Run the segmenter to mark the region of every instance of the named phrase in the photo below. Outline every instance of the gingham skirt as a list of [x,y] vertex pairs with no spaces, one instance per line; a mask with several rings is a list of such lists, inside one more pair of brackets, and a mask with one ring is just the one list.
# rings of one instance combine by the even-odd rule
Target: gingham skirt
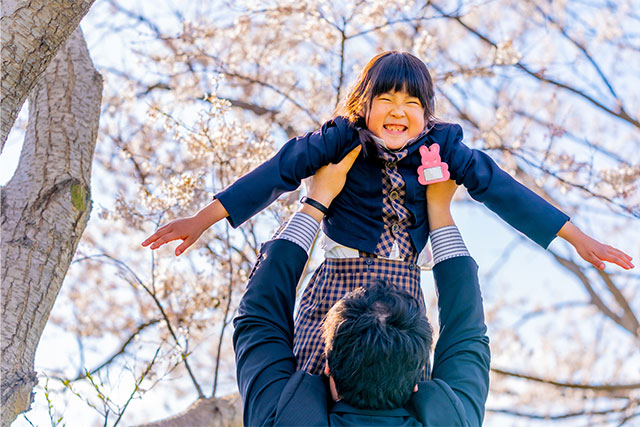
[[[424,305],[424,298],[420,285],[420,268],[413,262],[395,261],[371,257],[361,257],[359,258],[337,258],[327,259],[317,268],[305,289],[303,293],[295,320],[294,337],[294,352],[297,358],[298,368],[313,374],[321,374],[324,370],[324,344],[321,337],[322,333],[321,326],[329,309],[346,294],[358,287],[370,285],[375,279],[381,279],[394,284],[409,293]],[[429,369],[427,365],[422,379],[426,380],[429,375]]]

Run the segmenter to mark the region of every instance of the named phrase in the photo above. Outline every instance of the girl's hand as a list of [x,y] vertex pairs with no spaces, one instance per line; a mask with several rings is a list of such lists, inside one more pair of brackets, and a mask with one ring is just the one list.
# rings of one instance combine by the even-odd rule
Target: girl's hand
[[192,217],[184,218],[175,220],[161,227],[143,242],[141,246],[146,246],[151,245],[150,249],[154,250],[166,243],[176,240],[184,241],[176,248],[175,253],[176,256],[180,255],[185,250],[194,243],[205,230],[207,228],[197,216]]
[[182,253],[196,241],[205,230],[220,220],[230,215],[218,199],[214,199],[211,203],[202,209],[194,216],[175,220],[161,227],[143,242],[141,246],[147,246],[151,244],[150,249],[155,249],[170,241],[179,240],[184,241],[175,249],[175,255],[178,256]]
[[629,269],[634,268],[631,257],[617,248],[601,243],[582,232],[580,229],[570,222],[567,222],[558,233],[558,236],[563,238],[573,245],[580,256],[600,270],[604,270],[605,266],[604,261],[613,263],[625,269]]

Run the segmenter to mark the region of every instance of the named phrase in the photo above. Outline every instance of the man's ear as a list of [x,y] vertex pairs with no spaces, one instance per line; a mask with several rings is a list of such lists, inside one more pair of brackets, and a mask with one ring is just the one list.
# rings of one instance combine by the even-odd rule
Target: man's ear
[[331,395],[334,401],[336,401],[340,400],[335,383],[334,379],[331,377],[328,362],[325,362],[324,374],[326,374],[329,378],[329,380]]

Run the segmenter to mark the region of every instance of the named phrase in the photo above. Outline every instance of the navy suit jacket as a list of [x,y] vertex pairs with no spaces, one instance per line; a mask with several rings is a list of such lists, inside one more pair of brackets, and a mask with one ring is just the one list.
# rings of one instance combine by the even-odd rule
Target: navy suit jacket
[[[421,163],[420,146],[438,143],[442,160],[448,164],[451,178],[465,186],[472,197],[485,205],[512,226],[541,246],[546,248],[569,218],[536,194],[515,180],[482,151],[470,149],[462,143],[462,129],[458,124],[438,123],[430,132],[408,147],[409,154],[396,165],[406,184],[405,204],[413,216],[414,222],[408,229],[412,242],[419,253],[425,245],[429,234],[425,188],[417,180],[417,170]],[[324,124],[320,130],[288,141],[275,156],[215,196],[227,210],[230,224],[236,227],[269,205],[282,193],[296,189],[302,180],[314,174],[317,169],[329,163],[336,163],[360,143],[358,131],[348,120],[338,117]],[[334,199],[322,225],[324,231],[331,239],[345,246],[373,253],[384,226],[382,215],[382,161],[372,149],[368,155],[360,154],[348,174],[346,183],[341,193]]]
[[327,385],[322,377],[296,370],[296,361],[292,350],[293,346],[295,289],[307,259],[307,254],[300,246],[287,240],[277,239],[264,245],[256,268],[241,302],[234,323],[235,328],[233,340],[236,355],[237,379],[244,406],[244,424],[248,426],[275,425],[309,425],[313,426],[336,425],[480,425],[483,419],[489,384],[490,353],[477,274],[477,266],[471,257],[455,257],[439,263],[433,268],[437,288],[440,322],[440,335],[435,348],[432,381],[419,383],[419,391],[414,393],[406,407],[387,410],[366,410],[355,408],[341,401],[334,403]]

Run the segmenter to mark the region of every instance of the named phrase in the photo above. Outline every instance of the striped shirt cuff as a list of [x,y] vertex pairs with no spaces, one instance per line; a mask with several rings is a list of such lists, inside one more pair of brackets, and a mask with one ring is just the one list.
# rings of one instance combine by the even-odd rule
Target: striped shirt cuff
[[274,236],[273,239],[285,239],[297,244],[305,250],[308,255],[319,228],[319,223],[306,213],[296,212]]
[[452,225],[439,228],[435,230],[431,231],[430,235],[434,261],[434,265],[451,258],[463,256],[470,256],[465,244],[459,231],[455,225]]

